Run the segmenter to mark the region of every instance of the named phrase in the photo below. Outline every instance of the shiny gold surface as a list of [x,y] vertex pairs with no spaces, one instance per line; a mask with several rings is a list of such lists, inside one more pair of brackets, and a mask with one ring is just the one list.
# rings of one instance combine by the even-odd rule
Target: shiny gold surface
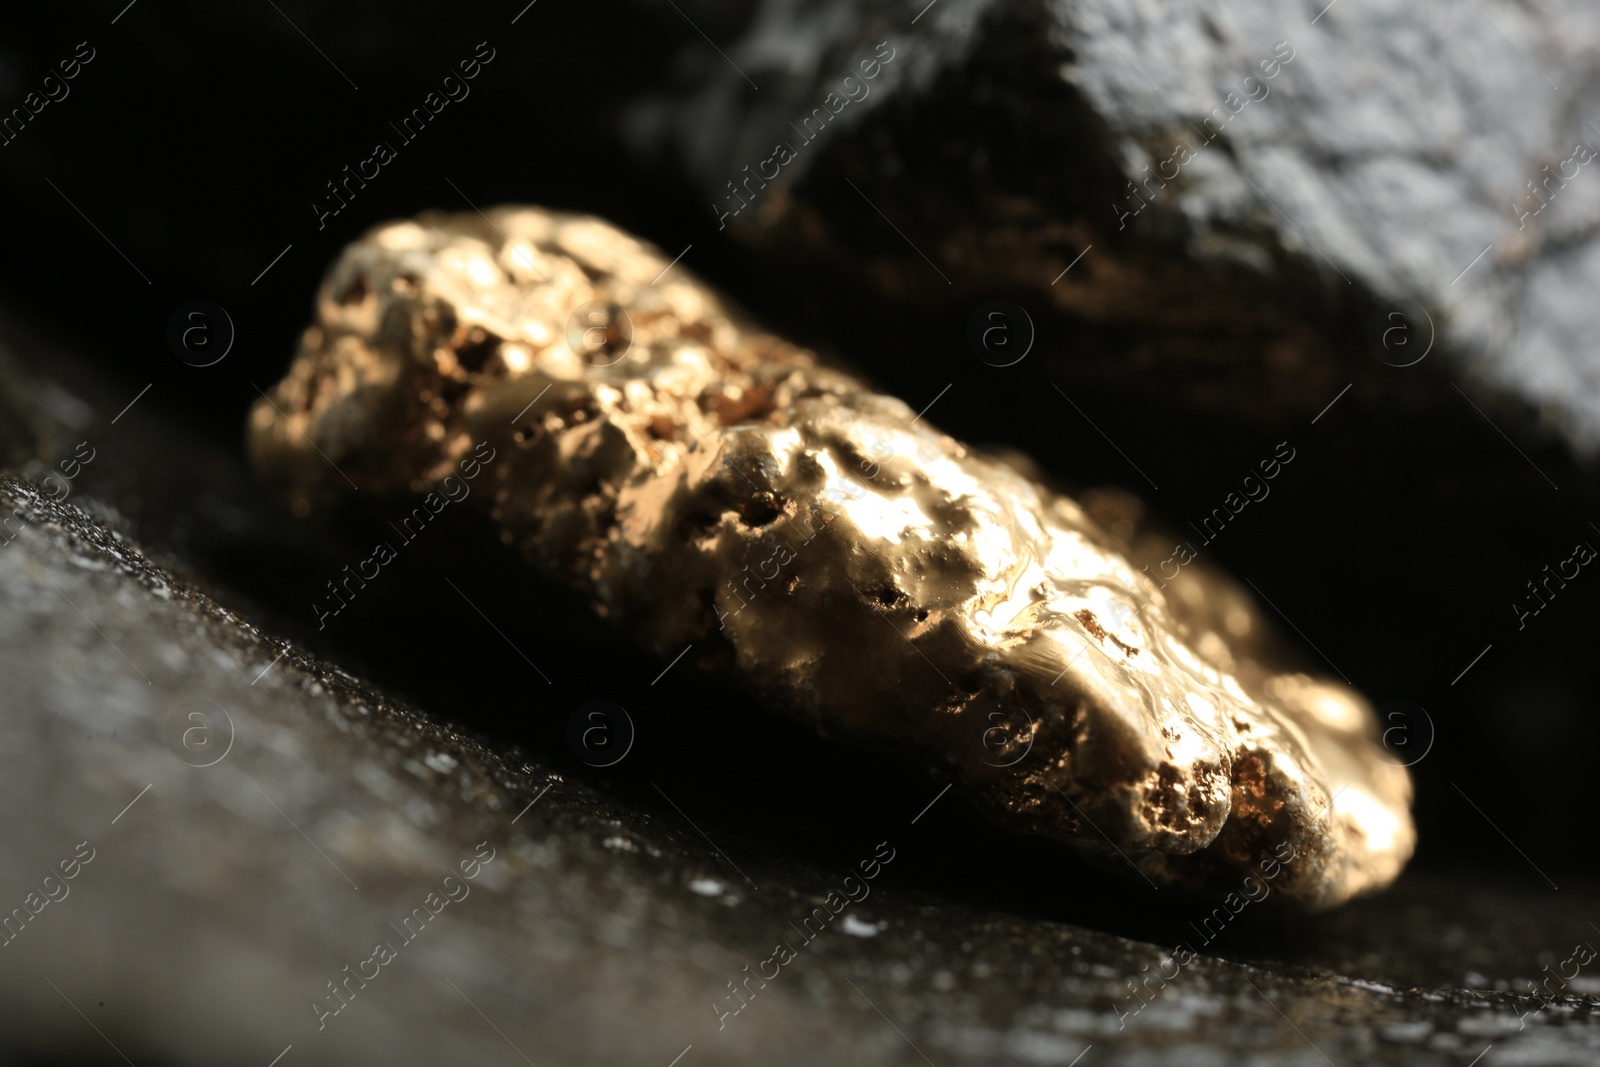
[[251,414],[252,459],[303,514],[340,495],[427,491],[486,440],[496,451],[465,506],[488,505],[503,538],[544,571],[587,591],[597,609],[667,658],[692,644],[686,662],[735,674],[771,704],[831,735],[915,754],[938,776],[956,779],[999,825],[1068,841],[1112,864],[1136,863],[1150,878],[1226,892],[1273,854],[1284,861],[1273,888],[1309,907],[1327,907],[1392,881],[1414,848],[1408,772],[1384,758],[1370,706],[1345,685],[1271,668],[1258,650],[1262,620],[1252,602],[1197,563],[1163,590],[1076,503],[937,432],[909,408],[745,322],[679,264],[598,220],[519,207],[383,225],[346,250],[329,272],[290,375]]

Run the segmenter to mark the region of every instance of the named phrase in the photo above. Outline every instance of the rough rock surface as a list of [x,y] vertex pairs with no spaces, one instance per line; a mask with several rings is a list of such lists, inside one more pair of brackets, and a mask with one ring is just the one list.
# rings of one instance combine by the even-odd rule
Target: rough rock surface
[[[1218,920],[1209,906],[1179,896],[1164,902],[1200,923],[1254,933],[1241,962],[1183,952],[1054,921],[967,907],[891,884],[899,857],[945,847],[939,835],[910,822],[926,798],[908,796],[902,811],[860,813],[861,860],[894,854],[868,887],[724,837],[716,848],[673,811],[621,803],[519,756],[499,754],[257,629],[176,580],[123,536],[23,481],[0,479],[0,507],[17,533],[0,550],[1,787],[9,810],[0,877],[6,908],[36,910],[0,947],[0,1050],[53,1062],[267,1063],[291,1046],[281,1063],[391,1062],[659,1063],[700,1064],[1065,1064],[1093,1045],[1083,1064],[1308,1064],[1313,1062],[1466,1065],[1491,1042],[1504,1063],[1581,1064],[1600,1054],[1592,978],[1538,997],[1520,992],[1587,938],[1582,886],[1545,905],[1487,888],[1420,880],[1331,916],[1287,919],[1265,901]],[[379,941],[397,955],[319,1027],[314,1003],[335,1004],[326,984],[366,965]],[[728,984],[773,971],[774,945],[786,941],[797,953],[764,987],[752,978],[741,1010]],[[445,880],[483,841],[494,856],[469,882]],[[397,927],[417,907],[438,910],[408,942]],[[90,855],[69,881],[45,876],[77,855]]]
[[910,409],[731,315],[708,288],[658,253],[594,218],[506,208],[382,226],[351,247],[330,270],[290,377],[252,411],[252,457],[304,515],[331,498],[430,492],[350,576],[330,585],[323,612],[332,617],[416,534],[458,498],[489,508],[505,544],[591,595],[600,614],[626,624],[658,653],[734,670],[766,699],[831,735],[911,752],[964,784],[1001,825],[1071,841],[1165,879],[1227,891],[1259,864],[1294,857],[1279,887],[1286,897],[1322,908],[1390,883],[1414,848],[1408,774],[1381,756],[1372,710],[1349,688],[1261,665],[1229,651],[1263,627],[1246,600],[1236,600],[1224,626],[1191,627],[1177,621],[1156,580],[1127,561],[1077,505],[939,433]]
[[[1585,357],[1600,318],[1590,294],[1600,283],[1600,183],[1592,58],[1600,33],[1587,3],[1420,5],[1384,0],[1207,4],[1153,0],[942,0],[936,3],[764,0],[721,56],[694,48],[683,54],[684,86],[637,105],[630,129],[642,152],[669,155],[706,193],[708,215],[752,242],[817,253],[831,271],[921,308],[985,293],[1010,296],[1084,340],[1049,368],[1076,381],[1132,382],[1241,419],[1313,414],[1352,378],[1355,402],[1391,409],[1419,391],[1459,405],[1441,364],[1532,403],[1583,453],[1600,445],[1600,380]],[[897,53],[868,83],[857,68],[883,40]],[[1390,369],[1418,359],[1433,344],[1428,369],[1405,377]],[[772,162],[775,143],[792,145],[797,158]],[[824,130],[796,127],[819,108]]]

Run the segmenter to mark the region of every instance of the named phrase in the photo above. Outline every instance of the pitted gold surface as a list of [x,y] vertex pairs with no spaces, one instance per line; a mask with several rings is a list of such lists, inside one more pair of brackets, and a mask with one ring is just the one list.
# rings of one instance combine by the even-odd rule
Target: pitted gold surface
[[914,753],[938,775],[955,779],[1003,827],[1055,837],[1170,882],[1228,890],[1269,854],[1291,855],[1274,887],[1309,907],[1329,906],[1392,881],[1414,848],[1408,773],[1383,759],[1371,708],[1347,686],[1267,667],[1250,644],[1262,623],[1250,601],[1200,568],[1161,591],[1074,502],[937,432],[909,408],[749,324],[662,253],[593,218],[508,208],[383,225],[346,250],[322,284],[315,317],[286,380],[251,412],[251,456],[303,514],[358,485],[370,493],[425,491],[485,439],[497,450],[484,494],[503,538],[544,571],[587,591],[597,609],[667,657],[692,643],[690,662],[735,674],[777,707],[834,736]]

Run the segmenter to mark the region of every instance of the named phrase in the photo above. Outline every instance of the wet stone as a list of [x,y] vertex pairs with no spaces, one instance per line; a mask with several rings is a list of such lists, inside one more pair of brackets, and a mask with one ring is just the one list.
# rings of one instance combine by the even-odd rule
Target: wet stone
[[963,904],[894,883],[905,856],[945,847],[915,809],[859,815],[860,858],[846,870],[822,870],[706,824],[716,848],[669,807],[619,802],[532,759],[495,751],[261,630],[175,578],[126,536],[10,477],[0,482],[0,506],[17,532],[0,552],[0,660],[7,743],[0,751],[0,780],[12,802],[0,879],[25,921],[12,920],[0,956],[0,1045],[16,1056],[72,1051],[74,1062],[119,1062],[104,1037],[137,1063],[268,1062],[291,1044],[297,1062],[503,1062],[521,1052],[534,1062],[738,1064],[1068,1064],[1092,1045],[1082,1064],[1315,1063],[1465,1064],[1490,1044],[1536,1063],[1586,1063],[1600,1052],[1590,964],[1536,996],[1525,991],[1551,971],[1572,974],[1573,942],[1586,942],[1581,885],[1553,907],[1478,884],[1403,879],[1395,891],[1310,920],[1251,900],[1234,913],[1178,894],[1163,902],[1199,927],[1154,943]]

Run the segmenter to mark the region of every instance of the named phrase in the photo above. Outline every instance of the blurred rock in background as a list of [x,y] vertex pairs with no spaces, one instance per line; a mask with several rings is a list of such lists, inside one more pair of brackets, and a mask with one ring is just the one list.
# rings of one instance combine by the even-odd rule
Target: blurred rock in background
[[[1595,171],[1600,89],[1592,70],[1600,27],[1584,3],[1426,8],[1390,1],[1204,4],[1125,0],[873,2],[764,0],[720,56],[691,41],[683,51],[678,88],[651,92],[628,112],[628,138],[642,152],[673,161],[703,193],[707,214],[759,247],[811,255],[846,288],[860,283],[907,315],[999,293],[1030,307],[1040,333],[1069,331],[1075,343],[1032,363],[1040,372],[1272,427],[1314,415],[1352,378],[1355,404],[1393,413],[1425,401],[1461,404],[1444,379],[1483,384],[1522,400],[1586,456],[1600,444],[1600,375],[1589,358],[1600,309],[1587,295],[1600,285],[1600,179]],[[1431,342],[1434,376],[1385,370],[1422,359]]]

